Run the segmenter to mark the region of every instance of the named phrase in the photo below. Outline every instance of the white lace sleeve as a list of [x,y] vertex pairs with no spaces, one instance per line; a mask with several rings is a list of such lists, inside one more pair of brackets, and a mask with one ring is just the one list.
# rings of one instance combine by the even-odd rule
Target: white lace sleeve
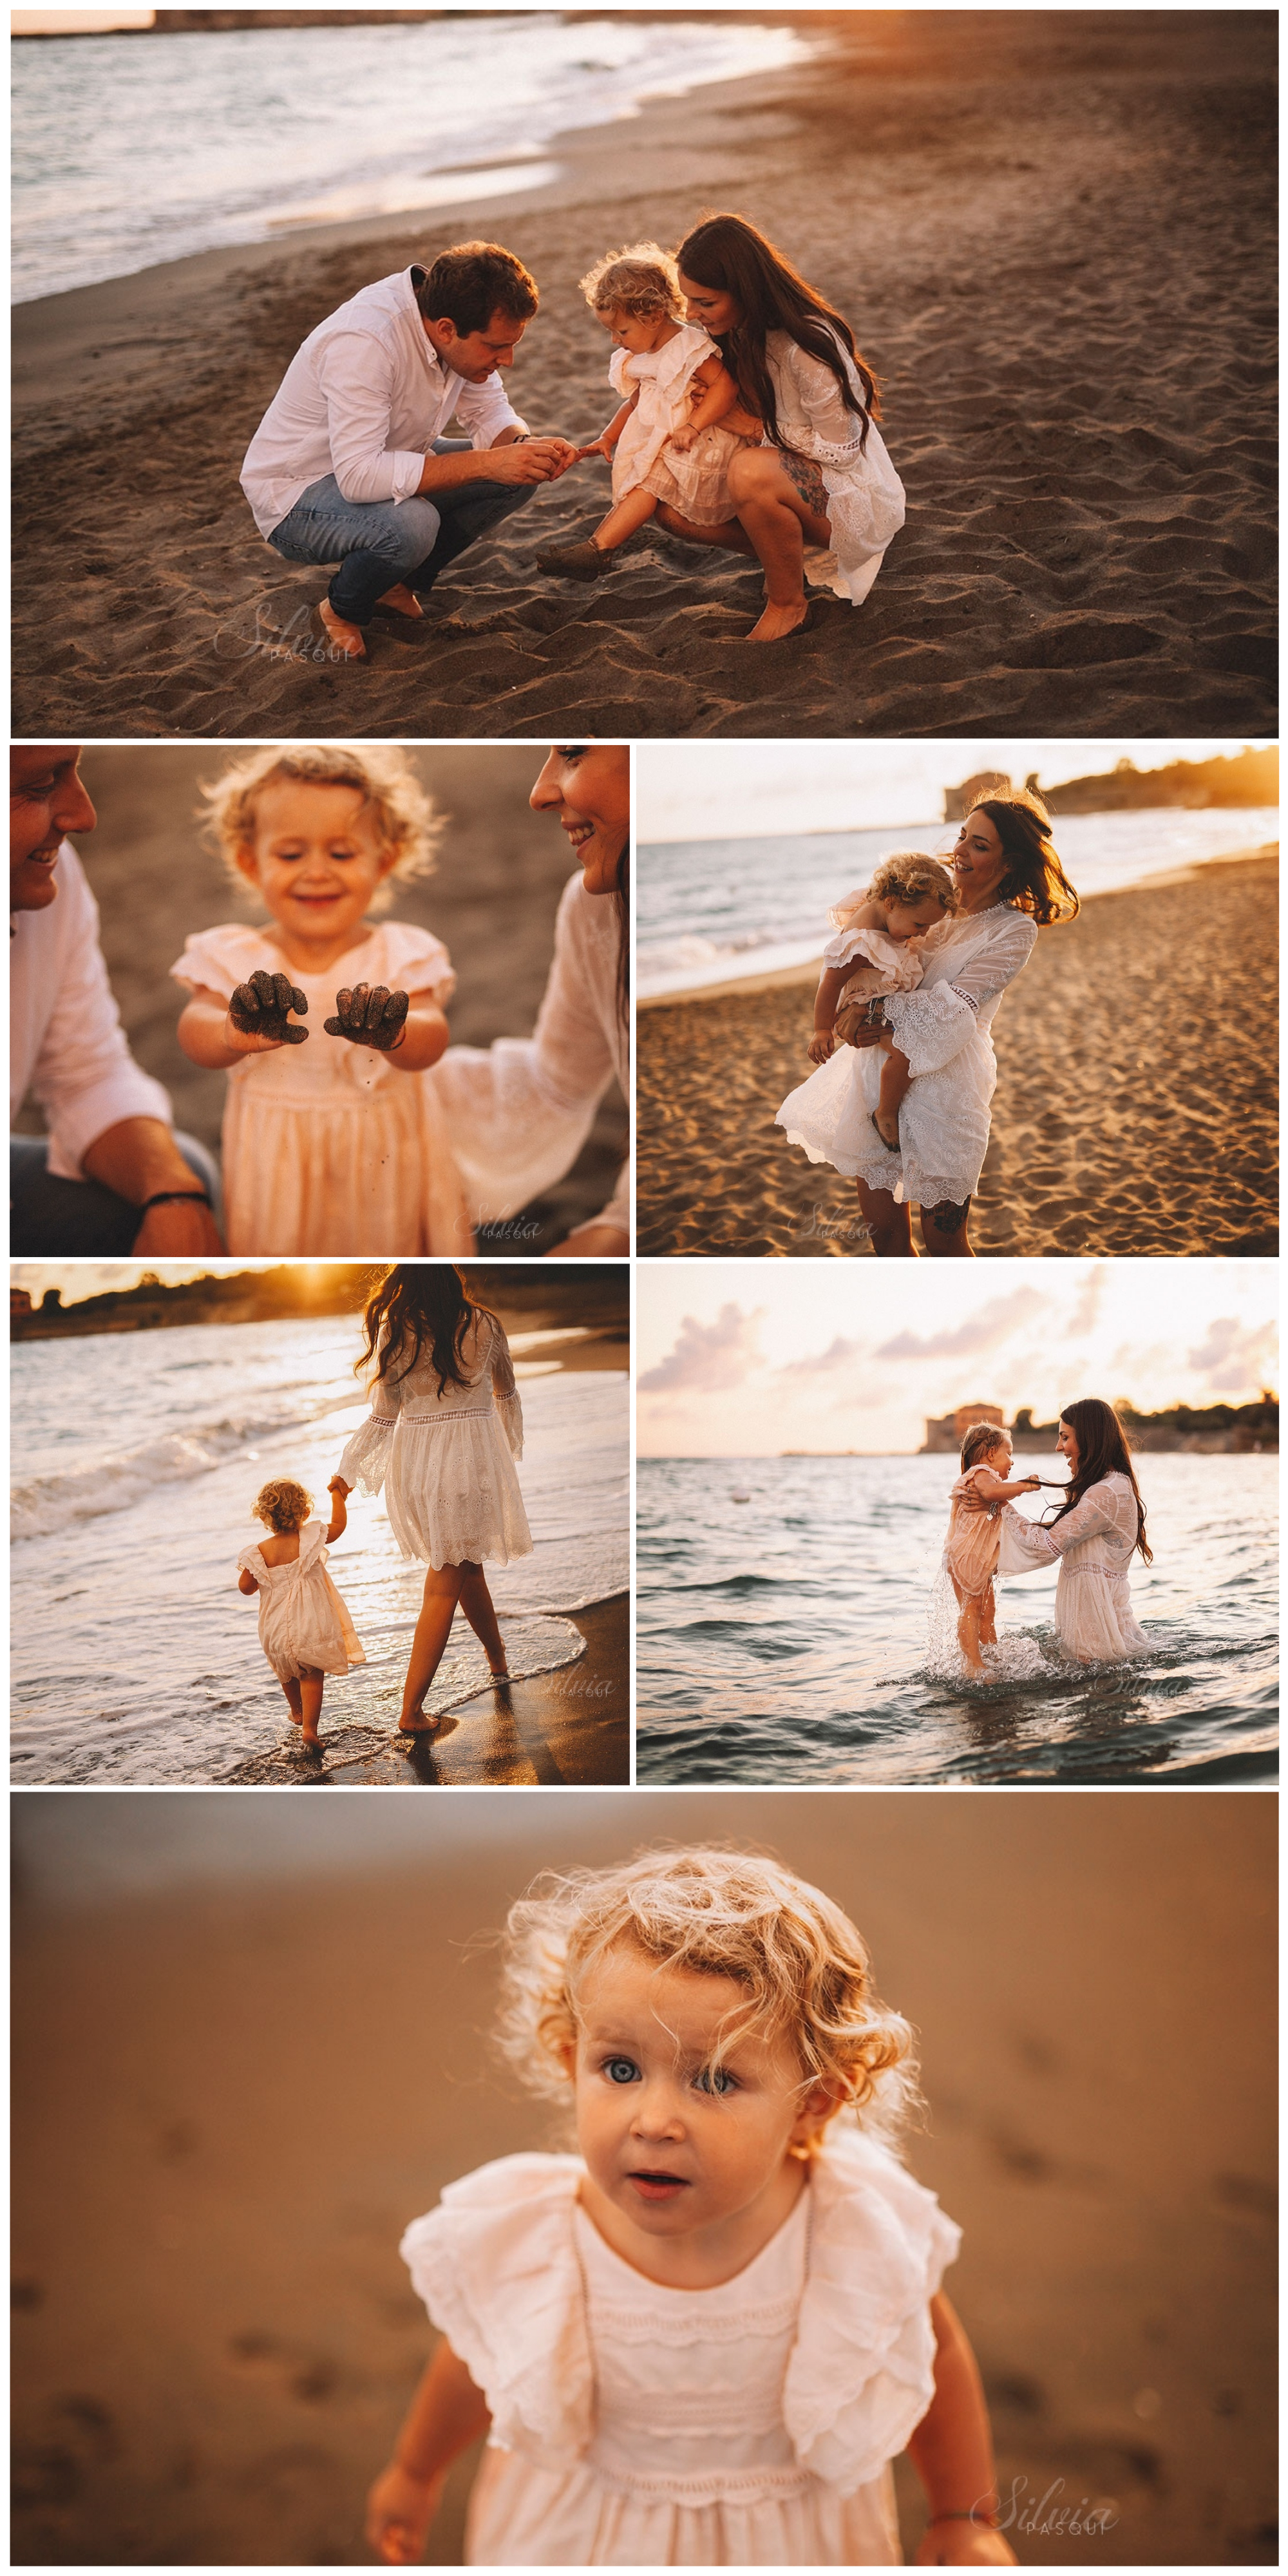
[[[1041,1524],[1028,1521],[1010,1504],[1004,1506],[1002,1517],[1005,1525],[1002,1572],[1026,1570],[1032,1566],[1057,1560],[1080,1541],[1116,1532],[1116,1517],[1112,1497],[1103,1483],[1089,1489],[1075,1506],[1055,1523]],[[1013,1549],[1022,1561],[1009,1567],[1004,1559]]]
[[947,987],[977,1006],[996,997],[1028,962],[1037,936],[1037,926],[1029,916],[1008,909],[1000,915],[988,941],[972,951],[953,974]]
[[487,1364],[490,1370],[494,1397],[510,1449],[516,1461],[523,1457],[523,1416],[508,1342],[502,1326],[493,1319],[491,1327],[491,1341]]
[[898,1050],[906,1057],[913,1077],[937,1071],[952,1061],[975,1033],[975,1008],[947,982],[885,997],[885,1019],[892,1029]]
[[397,1396],[382,1379],[373,1392],[372,1410],[367,1420],[351,1438],[343,1453],[338,1473],[350,1487],[373,1496],[381,1491],[388,1465],[390,1449],[398,1415]]
[[[828,365],[790,341],[780,362],[793,380],[796,398],[810,430],[810,453],[821,463],[842,466],[852,462],[859,447],[865,416],[858,408],[862,393],[856,378],[851,377],[852,395],[848,403]],[[845,353],[838,342],[838,353],[845,365]]]

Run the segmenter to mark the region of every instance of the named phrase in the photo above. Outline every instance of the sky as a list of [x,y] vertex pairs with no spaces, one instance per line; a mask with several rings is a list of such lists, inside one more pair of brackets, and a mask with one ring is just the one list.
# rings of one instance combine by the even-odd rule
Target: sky
[[640,1263],[637,1312],[639,1455],[764,1457],[797,1448],[887,1454],[920,1450],[925,1420],[974,1402],[1001,1404],[1009,1421],[1023,1404],[1042,1422],[1082,1395],[1129,1400],[1138,1411],[1250,1401],[1278,1383],[1276,1266],[1272,1261],[1040,1260],[964,1265],[745,1262]]
[[1002,770],[1022,783],[1034,770],[1048,788],[1074,776],[1100,775],[1126,756],[1144,771],[1174,762],[1239,754],[1249,738],[1147,740],[974,738],[966,740],[779,743],[768,741],[715,742],[709,739],[642,744],[637,751],[637,834],[641,844],[860,829],[941,819],[944,788],[986,770]]
[[206,1258],[189,1262],[167,1258],[163,1262],[130,1260],[14,1261],[10,1264],[11,1286],[26,1289],[37,1305],[48,1288],[59,1288],[65,1307],[94,1295],[131,1288],[149,1271],[162,1275],[169,1285],[205,1276],[269,1270],[280,1265],[275,1258]]

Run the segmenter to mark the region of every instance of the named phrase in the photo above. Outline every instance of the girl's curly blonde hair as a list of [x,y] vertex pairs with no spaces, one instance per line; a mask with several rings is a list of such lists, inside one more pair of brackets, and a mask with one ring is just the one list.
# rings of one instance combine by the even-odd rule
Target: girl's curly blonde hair
[[911,850],[890,852],[877,866],[868,884],[845,897],[827,913],[830,925],[838,929],[849,928],[865,902],[897,900],[911,905],[931,895],[937,899],[945,916],[957,911],[957,889],[950,869],[927,853]]
[[918,2098],[911,2028],[877,2000],[866,1949],[853,1923],[830,1899],[772,1858],[743,1850],[704,1847],[648,1850],[615,1869],[545,1874],[507,1917],[498,2037],[501,2050],[526,2086],[547,2098],[569,2102],[581,1987],[588,1972],[614,1948],[628,1944],[659,1965],[730,1979],[742,1988],[746,2005],[732,2012],[716,2058],[733,2047],[750,2022],[764,2039],[788,2038],[798,2057],[803,2094],[824,2081],[867,2129],[891,2142]]
[[238,863],[238,853],[254,846],[256,800],[267,786],[288,780],[356,789],[373,815],[383,850],[395,854],[388,878],[373,896],[368,910],[385,910],[392,899],[393,879],[426,877],[433,872],[446,819],[423,787],[407,754],[397,746],[340,743],[299,744],[265,746],[233,760],[214,783],[203,788],[207,837],[219,852],[231,877],[244,892],[248,883]]
[[252,1517],[262,1522],[277,1535],[291,1534],[303,1526],[313,1509],[313,1498],[298,1482],[283,1478],[270,1481],[262,1487],[252,1507]]
[[651,240],[606,255],[580,280],[580,291],[596,314],[618,309],[630,319],[645,320],[658,316],[682,321],[685,309],[675,257]]

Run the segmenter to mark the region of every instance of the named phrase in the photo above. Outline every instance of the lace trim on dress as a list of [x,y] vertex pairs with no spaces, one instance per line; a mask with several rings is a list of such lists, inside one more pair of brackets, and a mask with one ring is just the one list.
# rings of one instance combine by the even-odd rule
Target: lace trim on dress
[[978,1000],[958,985],[951,982],[947,988],[957,994],[959,998],[965,1002],[975,1015],[978,1011]]
[[798,2468],[764,2469],[732,2469],[706,2476],[639,2476],[619,2466],[602,2466],[597,2460],[594,2473],[604,2486],[618,2492],[651,2496],[661,2501],[693,2506],[720,2504],[753,2504],[801,2493],[809,2483],[809,2474]]
[[750,2335],[768,2338],[786,2331],[795,2320],[799,2297],[793,2292],[773,2302],[720,2315],[702,2313],[695,2317],[674,2316],[667,2311],[621,2307],[592,2289],[590,2296],[590,2311],[619,2341],[635,2343],[664,2343],[678,2348],[696,2344],[738,2342]]
[[402,1422],[438,1423],[490,1416],[495,1408],[489,1396],[488,1402],[475,1404],[458,1404],[429,1413],[412,1412],[404,1410],[401,1416]]

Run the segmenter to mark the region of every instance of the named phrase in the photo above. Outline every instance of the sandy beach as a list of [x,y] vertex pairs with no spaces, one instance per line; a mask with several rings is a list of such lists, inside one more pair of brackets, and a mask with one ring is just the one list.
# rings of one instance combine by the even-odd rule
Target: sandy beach
[[[1273,1802],[1267,1798],[1061,1798],[1010,1795],[509,1797],[377,1805],[392,1842],[379,1861],[369,1823],[349,1848],[344,1809],[371,1816],[370,1801],[311,1800],[283,1826],[280,1801],[203,1799],[203,1849],[139,1872],[181,1799],[26,1798],[19,1802],[14,2180],[18,2510],[12,2554],[19,2564],[363,2564],[362,2496],[388,2449],[431,2339],[396,2250],[401,2230],[451,2179],[489,2157],[555,2142],[547,2114],[494,2072],[486,2050],[496,1970],[486,1936],[540,1867],[613,1861],[652,1839],[719,1837],[773,1849],[851,1909],[872,1946],[882,1993],[918,2025],[930,2115],[909,2160],[966,2232],[948,2287],[981,2356],[1006,2497],[1109,2504],[1112,2535],[1010,2533],[1022,2565],[1273,2564]],[[466,2460],[429,2546],[430,2563],[459,2565]],[[912,2559],[923,2517],[906,2463],[899,2473],[905,2552]],[[1219,2032],[1220,2081],[1196,2073],[1195,2034]],[[247,1876],[226,1874],[232,1833],[249,1837]]]
[[[176,1029],[185,994],[169,973],[189,934],[219,922],[264,920],[263,910],[238,890],[201,836],[198,809],[201,786],[219,776],[219,753],[162,746],[150,750],[102,745],[87,751],[81,770],[100,817],[95,831],[77,837],[77,850],[100,909],[103,953],[135,1058],[171,1095],[177,1126],[217,1151],[227,1078],[194,1065],[178,1045]],[[434,876],[396,884],[391,916],[435,931],[447,945],[459,981],[449,1013],[453,1042],[485,1047],[501,1035],[526,1036],[534,1026],[551,962],[557,904],[572,871],[567,840],[555,821],[533,813],[526,801],[539,765],[540,752],[496,746],[489,751],[443,748],[416,752],[421,776],[446,820]],[[526,1252],[546,1250],[576,1224],[596,1215],[610,1197],[629,1141],[625,1104],[612,1084],[575,1166],[529,1213],[536,1228],[515,1247]],[[44,1132],[44,1118],[32,1108],[16,1123],[28,1132]]]
[[[23,735],[543,735],[553,722],[570,735],[960,735],[979,728],[1156,735],[1274,727],[1273,366],[1260,355],[1274,324],[1272,18],[1268,12],[804,13],[825,51],[799,70],[704,88],[620,125],[558,140],[559,181],[521,198],[460,205],[447,221],[370,220],[248,250],[221,250],[15,308],[14,729]],[[236,479],[245,446],[300,340],[362,284],[474,234],[496,234],[532,266],[544,299],[511,381],[529,422],[585,439],[609,417],[603,344],[575,282],[597,254],[643,234],[673,244],[702,212],[721,205],[750,216],[847,315],[885,387],[885,434],[909,495],[908,523],[862,611],[819,591],[813,631],[779,648],[744,646],[761,598],[758,569],[646,535],[594,594],[531,570],[537,546],[589,530],[606,502],[603,467],[577,468],[462,560],[412,641],[373,629],[369,662],[354,669],[291,656],[325,576],[286,565],[259,541]]]
[[[1276,1252],[1277,853],[1268,851],[1089,900],[1074,923],[1041,931],[1031,961],[1001,1002],[993,1033],[998,1065],[990,1142],[970,1227],[980,1255],[1264,1255]],[[807,1072],[817,968],[746,993],[640,1008],[637,1046],[638,1248],[644,1254],[870,1257],[852,1183],[791,1145],[773,1123],[778,1105]]]

